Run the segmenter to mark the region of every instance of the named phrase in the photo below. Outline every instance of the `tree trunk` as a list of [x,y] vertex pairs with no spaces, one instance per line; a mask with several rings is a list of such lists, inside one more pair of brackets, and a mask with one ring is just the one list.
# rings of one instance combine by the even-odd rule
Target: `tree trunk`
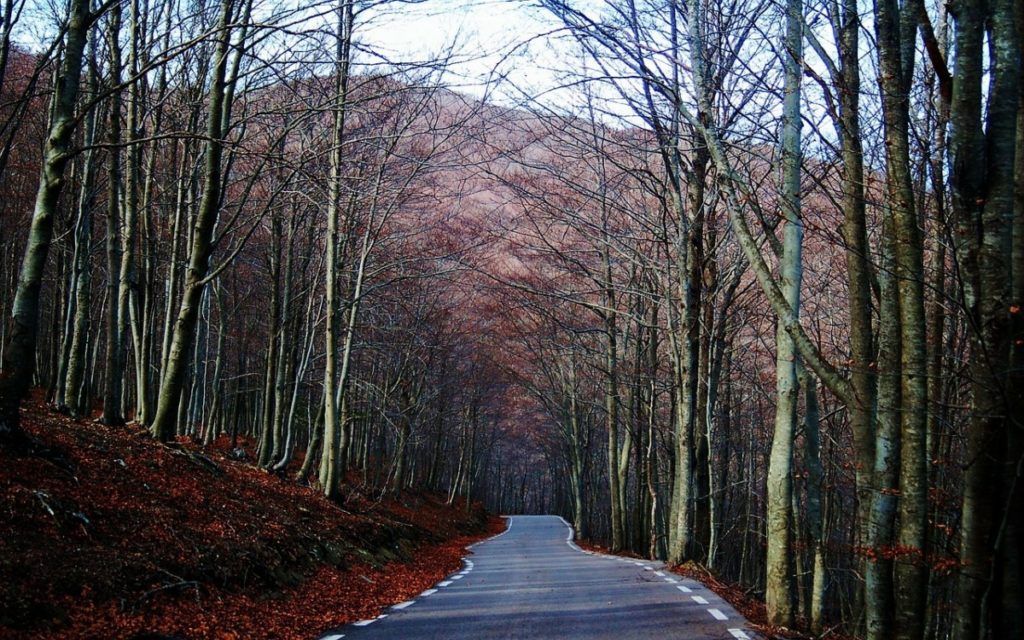
[[65,177],[64,172],[70,156],[72,140],[77,122],[74,111],[78,96],[83,56],[90,27],[95,17],[90,13],[88,0],[71,0],[65,32],[64,55],[55,89],[47,135],[43,148],[41,172],[28,238],[23,257],[13,304],[11,325],[3,353],[3,364],[0,373],[0,444],[20,443],[25,437],[20,425],[20,406],[28,391],[35,365],[40,293],[45,266],[53,235],[53,218]]
[[112,90],[107,137],[110,148],[108,152],[108,192],[106,238],[107,273],[107,311],[104,383],[103,422],[108,425],[123,425],[122,404],[122,374],[123,352],[119,306],[120,300],[118,275],[122,260],[121,198],[122,182],[121,159],[121,93],[117,88],[121,82],[122,59],[119,39],[121,27],[121,2],[112,5],[109,21],[108,43],[110,59],[110,74],[109,85]]
[[879,0],[874,7],[886,156],[886,184],[892,224],[888,231],[893,234],[896,284],[899,301],[901,353],[900,478],[899,530],[897,538],[901,553],[896,565],[895,614],[895,636],[902,640],[916,640],[923,637],[927,590],[926,540],[927,494],[926,439],[928,403],[927,386],[927,349],[923,281],[923,250],[910,165],[909,132],[909,90],[911,85],[915,42],[920,7],[914,0],[899,7],[895,0]]
[[[790,628],[794,622],[793,599],[793,569],[790,563],[791,554],[792,462],[799,389],[797,370],[797,355],[792,338],[781,325],[777,328],[776,347],[776,377],[777,399],[774,430],[769,461],[767,485],[767,512],[766,607],[769,624]],[[782,290],[794,315],[799,315],[802,274],[802,228],[800,191],[801,169],[801,148],[800,85],[802,62],[802,35],[803,21],[801,0],[788,0],[783,116],[781,213],[785,221],[782,254],[779,259]]]
[[219,208],[222,184],[221,162],[224,144],[223,137],[228,106],[225,101],[227,55],[230,44],[232,0],[223,0],[218,23],[219,28],[213,63],[213,70],[209,93],[209,106],[204,174],[205,184],[201,201],[192,229],[192,243],[180,307],[174,326],[167,364],[162,377],[157,409],[152,427],[154,437],[162,441],[169,440],[174,435],[179,415],[179,407],[185,381],[187,363],[195,337],[199,308],[206,282],[212,244],[214,226]]
[[[1020,513],[1001,513],[1001,500],[1008,508],[1015,487],[1013,479],[1005,491],[994,491],[993,486],[999,486],[1008,444],[1012,452],[1010,405],[1007,401],[1010,358],[1010,316],[1006,305],[1011,296],[1014,202],[1014,174],[1019,96],[1020,48],[1013,0],[996,0],[989,4],[966,0],[957,3],[955,37],[956,63],[951,114],[953,209],[963,241],[958,246],[964,289],[964,300],[972,328],[970,372],[972,395],[971,420],[966,440],[966,466],[961,520],[960,575],[957,591],[956,632],[958,638],[1012,637],[1000,628],[1003,600],[994,562],[1001,538],[1007,530],[1001,519],[1019,520]],[[986,24],[990,25],[989,38],[992,65],[987,108],[987,124],[983,130],[982,83]],[[1012,622],[1020,601],[1008,609],[1005,619]],[[1011,458],[1009,467],[1021,464]]]
[[338,424],[336,401],[337,340],[338,276],[338,259],[336,255],[338,247],[338,222],[342,175],[342,144],[344,133],[348,79],[349,55],[351,41],[353,9],[351,0],[339,0],[336,40],[336,64],[335,68],[333,118],[330,160],[330,177],[327,212],[328,219],[326,244],[326,295],[327,313],[325,327],[324,418],[323,452],[320,463],[319,478],[322,490],[329,499],[335,497],[338,489],[338,469],[340,462],[340,429],[344,427]]

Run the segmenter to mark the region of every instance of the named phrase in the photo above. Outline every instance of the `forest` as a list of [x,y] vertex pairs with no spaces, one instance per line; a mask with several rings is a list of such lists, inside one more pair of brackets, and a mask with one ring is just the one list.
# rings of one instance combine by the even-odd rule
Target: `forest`
[[[35,475],[70,474],[76,447],[87,441],[96,464],[123,464],[140,443],[185,476],[204,466],[242,465],[217,481],[158,484],[187,506],[237,491],[255,503],[266,493],[266,519],[289,506],[372,513],[378,503],[429,523],[481,514],[559,514],[594,548],[696,569],[760,604],[766,636],[919,640],[1024,638],[1022,579],[1024,436],[1024,2],[1017,0],[253,0],[3,0],[0,12],[0,470],[6,538],[58,517]],[[420,14],[453,20],[473,11],[525,17],[502,26],[508,39],[496,54],[471,37],[400,57],[372,37]],[[14,584],[16,544],[0,542],[0,578]],[[0,632],[25,622],[3,590]],[[165,595],[166,581],[139,585],[146,601]],[[320,527],[340,526],[326,510]]]

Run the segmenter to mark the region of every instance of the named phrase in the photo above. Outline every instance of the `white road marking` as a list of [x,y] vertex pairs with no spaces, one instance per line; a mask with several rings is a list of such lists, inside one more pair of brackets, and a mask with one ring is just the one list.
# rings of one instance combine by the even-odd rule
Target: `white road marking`
[[644,565],[643,568],[646,571],[652,571],[653,569],[653,567]]
[[731,635],[738,640],[750,640],[750,638],[745,632],[740,629],[736,628],[727,629]]
[[448,580],[437,583],[437,586],[442,587],[446,587],[452,584],[452,581]]
[[643,563],[641,562],[633,562],[634,565],[639,566],[643,566]]
[[432,595],[437,592],[437,588],[431,588],[433,589],[428,589],[421,593],[421,597],[426,597]]
[[392,608],[398,610],[404,609],[416,603],[414,600],[409,600],[393,606]]
[[357,626],[362,627],[369,625],[376,621],[376,619],[368,619],[366,620],[361,620],[353,623],[353,626]]
[[464,576],[468,574],[469,572],[469,570],[468,569],[459,573],[458,576]]
[[575,544],[574,540],[575,532],[573,527],[562,517],[558,516],[559,520],[568,528],[566,542],[569,547],[575,550],[584,553],[588,553],[585,551]]
[[464,574],[457,574],[457,575],[451,577],[452,580],[458,580],[463,578],[464,576]]
[[707,600],[701,596],[691,596],[692,600],[697,603],[700,604],[708,604]]
[[674,584],[678,583],[678,580],[674,578],[668,577],[664,577],[665,581],[670,583]]
[[655,575],[660,577],[664,577],[665,574],[661,571],[655,571]]
[[726,620],[729,618],[725,614],[718,609],[712,608],[707,610],[715,619],[720,620]]
[[507,524],[506,529],[499,533],[489,538],[474,543],[467,546],[467,549],[471,549],[483,543],[488,541],[493,540],[505,534],[511,530],[513,520],[512,520],[511,516],[501,516],[506,520]]
[[379,614],[376,619],[379,620],[388,617],[388,614]]
[[345,637],[344,634],[333,634],[331,635],[322,637],[320,640],[340,640],[340,639]]
[[685,593],[690,593],[693,591],[689,587],[684,585],[677,586],[677,588],[681,591]]

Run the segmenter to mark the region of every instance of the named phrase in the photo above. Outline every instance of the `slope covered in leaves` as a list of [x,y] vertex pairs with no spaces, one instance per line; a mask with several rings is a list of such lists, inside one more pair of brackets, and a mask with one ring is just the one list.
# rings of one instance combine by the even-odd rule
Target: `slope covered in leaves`
[[413,595],[458,567],[466,545],[502,524],[488,520],[478,507],[469,513],[430,494],[407,494],[395,499],[349,489],[341,506],[322,499],[317,492],[228,457],[226,448],[203,451],[183,441],[166,447],[153,442],[139,426],[114,428],[66,419],[35,403],[27,408],[23,419],[29,431],[49,452],[45,455],[0,455],[0,637],[120,638],[147,637],[218,638],[309,638],[332,626],[376,614],[381,607]]

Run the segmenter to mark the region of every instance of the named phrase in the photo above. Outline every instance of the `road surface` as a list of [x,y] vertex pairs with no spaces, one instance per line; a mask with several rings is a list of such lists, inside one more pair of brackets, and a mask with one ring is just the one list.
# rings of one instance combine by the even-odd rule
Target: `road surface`
[[506,532],[474,546],[462,569],[413,599],[390,608],[377,618],[361,621],[322,635],[320,640],[437,640],[554,639],[621,640],[646,638],[743,640],[756,637],[733,607],[698,582],[663,571],[661,564],[584,552],[572,543],[572,530],[561,518],[553,516],[512,516]]

